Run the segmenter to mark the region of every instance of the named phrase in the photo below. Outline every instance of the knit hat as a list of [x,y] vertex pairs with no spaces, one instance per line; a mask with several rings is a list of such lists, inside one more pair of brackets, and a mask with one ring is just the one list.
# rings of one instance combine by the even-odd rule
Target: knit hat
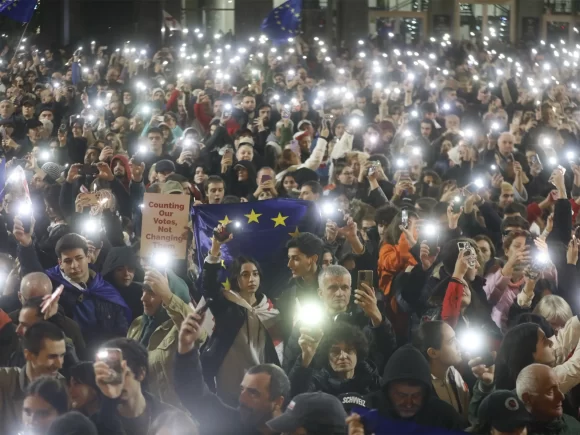
[[53,162],[47,162],[43,164],[41,168],[46,174],[48,176],[54,181],[58,180],[61,176],[61,174],[65,169],[65,168]]

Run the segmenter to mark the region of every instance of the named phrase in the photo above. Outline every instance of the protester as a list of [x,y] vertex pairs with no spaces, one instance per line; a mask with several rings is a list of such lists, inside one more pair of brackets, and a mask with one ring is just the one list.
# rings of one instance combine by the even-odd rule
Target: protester
[[59,381],[50,377],[40,377],[32,382],[26,389],[22,410],[23,427],[30,432],[41,435],[46,433],[50,425],[55,421],[57,417],[66,413],[69,408],[68,397],[66,387]]
[[[563,41],[532,41],[507,45],[502,26],[486,26],[460,41],[448,35],[427,35],[381,21],[374,34],[325,40],[304,17],[298,32],[275,38],[267,26],[246,37],[184,26],[180,31],[166,27],[159,37],[117,39],[114,26],[104,40],[73,41],[63,49],[40,33],[12,34],[7,26],[0,41],[0,362],[9,382],[3,388],[1,433],[12,433],[22,427],[21,403],[27,385],[43,374],[68,377],[72,408],[93,419],[99,432],[271,433],[268,422],[282,414],[283,431],[299,434],[321,432],[322,416],[339,432],[345,428],[327,414],[300,412],[303,392],[334,409],[336,402],[319,391],[379,412],[377,427],[371,425],[376,412],[349,417],[351,430],[399,433],[422,425],[427,432],[463,429],[468,411],[477,431],[563,432],[573,424],[544,414],[557,405],[541,402],[534,391],[523,401],[535,418],[527,430],[521,403],[503,391],[517,389],[517,376],[538,363],[552,368],[569,414],[577,418],[580,345],[579,300],[580,122],[577,48]],[[103,350],[122,357],[123,383],[106,384],[110,367],[97,356]],[[81,416],[67,413],[55,420],[59,431],[94,430]],[[185,199],[184,210],[155,208],[147,197],[166,205]],[[198,423],[168,405],[186,408]],[[166,228],[179,217],[186,228]],[[26,348],[29,332],[41,340]],[[73,349],[87,364],[69,360]],[[297,394],[294,411],[284,407]]]

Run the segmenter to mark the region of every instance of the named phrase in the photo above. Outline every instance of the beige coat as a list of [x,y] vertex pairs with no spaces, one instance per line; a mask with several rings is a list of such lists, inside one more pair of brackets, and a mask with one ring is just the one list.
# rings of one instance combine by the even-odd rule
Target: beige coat
[[[175,295],[173,295],[168,306],[163,305],[167,312],[170,318],[158,327],[151,336],[147,350],[149,354],[149,365],[148,388],[150,392],[164,402],[178,407],[182,407],[179,399],[173,387],[173,366],[174,356],[177,350],[178,338],[179,330],[184,319],[191,311],[191,307]],[[127,337],[139,341],[142,329],[143,315],[133,321],[129,328]]]

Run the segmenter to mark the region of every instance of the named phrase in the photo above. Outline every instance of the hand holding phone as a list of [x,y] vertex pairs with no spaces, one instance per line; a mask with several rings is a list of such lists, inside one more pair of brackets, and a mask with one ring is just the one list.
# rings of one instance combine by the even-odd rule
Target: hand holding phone
[[[121,385],[123,382],[123,357],[122,350],[118,348],[102,348],[98,350],[96,361],[105,363],[109,370],[109,375],[104,377],[99,377],[100,382],[107,385]],[[97,375],[96,369],[95,374]]]

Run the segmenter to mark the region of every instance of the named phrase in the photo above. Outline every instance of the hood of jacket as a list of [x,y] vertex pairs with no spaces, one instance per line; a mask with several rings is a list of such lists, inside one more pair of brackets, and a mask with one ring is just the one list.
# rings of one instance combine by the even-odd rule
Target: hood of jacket
[[114,156],[113,157],[110,164],[111,171],[115,170],[114,169],[115,164],[117,160],[120,160],[125,169],[125,176],[120,180],[125,187],[128,187],[129,183],[131,179],[131,167],[129,163],[129,160],[127,156],[120,154],[118,154]]
[[139,268],[139,263],[138,258],[132,247],[114,247],[110,249],[102,267],[101,272],[103,276],[109,278],[108,275],[116,269],[116,268],[126,266],[135,269]]
[[430,369],[428,362],[418,349],[409,344],[403,346],[393,353],[385,368],[382,380],[383,390],[386,391],[391,383],[398,381],[414,381],[422,384],[425,388],[429,395],[432,389]]

